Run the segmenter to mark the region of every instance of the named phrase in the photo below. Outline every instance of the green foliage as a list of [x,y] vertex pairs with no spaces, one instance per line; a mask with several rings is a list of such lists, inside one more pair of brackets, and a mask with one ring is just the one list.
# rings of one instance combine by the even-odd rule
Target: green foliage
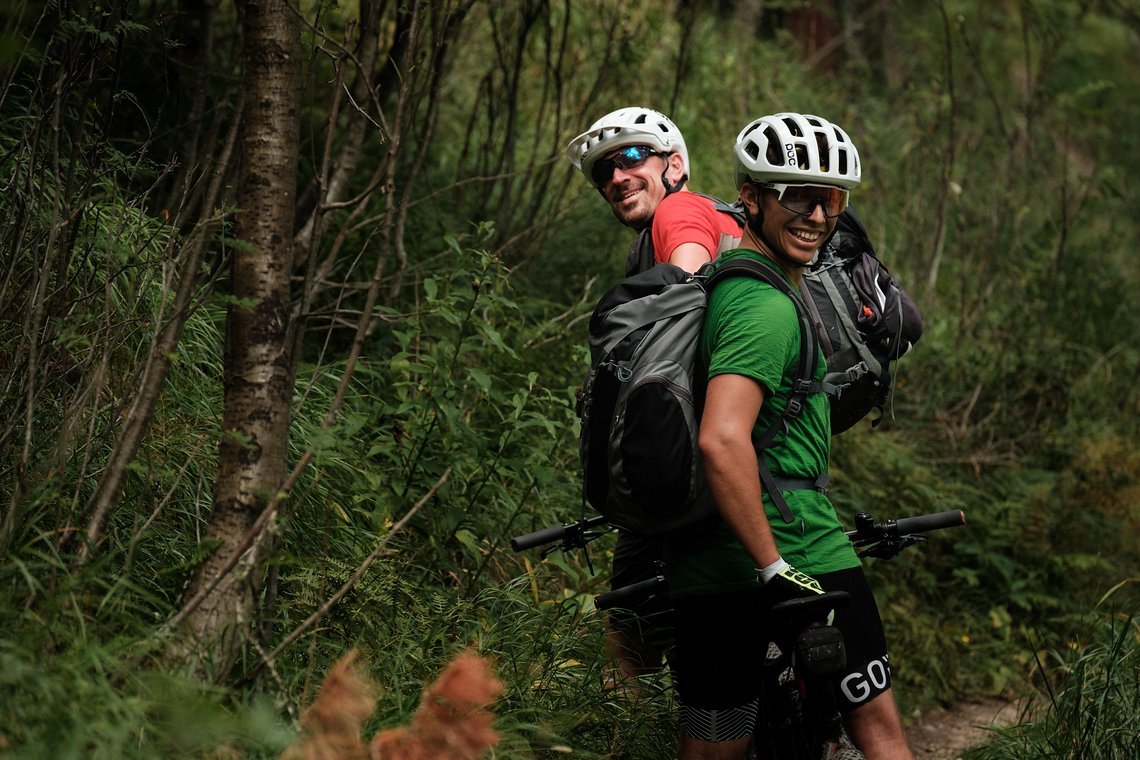
[[[21,15],[22,58],[0,57],[6,83],[0,127],[0,367],[0,537],[0,723],[8,752],[17,757],[275,756],[296,734],[295,719],[335,660],[354,647],[383,691],[370,729],[407,722],[425,684],[464,645],[490,655],[508,691],[497,707],[504,757],[658,757],[674,755],[674,708],[665,675],[636,695],[602,691],[602,621],[589,600],[605,586],[612,541],[594,543],[590,560],[557,552],[544,561],[507,551],[510,536],[576,518],[580,510],[573,392],[585,366],[585,322],[595,296],[619,277],[629,232],[559,155],[564,143],[607,110],[636,103],[670,111],[690,142],[694,189],[731,197],[730,142],[748,119],[781,109],[816,112],[844,126],[860,147],[865,181],[853,198],[884,260],[921,304],[926,336],[899,368],[892,419],[873,431],[866,424],[834,441],[834,499],[845,522],[863,509],[883,518],[962,508],[969,523],[890,563],[867,563],[888,630],[898,694],[905,707],[1036,687],[1045,696],[1040,711],[990,749],[998,756],[1134,756],[1126,730],[1136,711],[1136,623],[1109,615],[1090,627],[1085,612],[1140,564],[1140,443],[1137,432],[1140,307],[1133,203],[1140,153],[1133,124],[1140,103],[1134,17],[1119,2],[902,3],[902,13],[833,21],[858,24],[824,50],[791,31],[799,6],[701,8],[599,0],[571,5],[474,3],[462,19],[420,3],[423,46],[406,72],[395,37],[409,7],[388,3],[369,91],[352,104],[371,118],[356,170],[297,263],[307,288],[289,462],[313,454],[287,498],[253,631],[233,679],[217,691],[137,665],[213,543],[207,539],[222,399],[227,260],[246,244],[234,238],[232,194],[200,209],[215,163],[222,186],[233,186],[220,149],[239,102],[236,11],[227,5],[165,25],[170,3],[80,15],[54,8],[41,26]],[[69,546],[130,407],[149,344],[169,314],[183,250],[204,239],[202,279],[154,419],[134,461],[97,560],[80,568]],[[358,28],[355,5],[307,4],[303,181],[315,180],[355,114],[328,111],[353,88],[352,61],[340,46]],[[420,510],[334,608],[267,665],[262,657],[350,580],[397,522],[422,499]],[[371,271],[383,287],[336,420],[329,424]],[[1134,585],[1112,592],[1124,610],[1138,606]],[[298,197],[298,226],[317,202],[311,188]],[[400,140],[390,186],[383,171],[393,140]]]
[[138,648],[153,632],[155,610],[165,609],[146,573],[136,576],[109,563],[95,563],[80,571],[70,571],[58,558],[50,536],[41,536],[38,542],[18,545],[0,566],[0,658],[0,747],[8,758],[100,757],[105,758],[213,757],[222,748],[241,753],[261,751],[275,757],[293,736],[272,703],[261,696],[247,701],[231,701],[226,694],[193,681],[147,668],[136,669]]
[[61,650],[35,651],[33,638],[24,631],[19,642],[8,632],[0,642],[0,686],[4,694],[0,709],[4,722],[0,743],[10,758],[131,758],[216,757],[221,753],[274,757],[291,741],[293,733],[269,701],[259,698],[226,707],[224,695],[203,688],[200,684],[148,671],[121,677],[122,642],[97,643],[83,640]]

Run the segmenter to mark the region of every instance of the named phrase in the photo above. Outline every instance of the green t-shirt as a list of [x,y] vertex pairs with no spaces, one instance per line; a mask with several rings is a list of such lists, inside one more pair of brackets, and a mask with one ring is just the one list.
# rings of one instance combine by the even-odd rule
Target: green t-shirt
[[[787,405],[799,358],[800,340],[796,310],[790,299],[772,286],[744,275],[718,284],[709,301],[701,344],[702,359],[710,378],[726,373],[749,377],[763,386],[765,399],[754,430],[762,435]],[[756,565],[724,521],[717,516],[668,536],[666,565],[671,595],[676,597],[741,589],[756,584]],[[814,575],[858,566],[859,561],[827,497],[816,490],[784,491],[785,498],[797,521],[786,524],[765,494],[764,506],[782,556],[799,570]],[[815,478],[827,470],[830,452],[829,402],[823,393],[810,394],[802,415],[764,453],[771,473],[787,478]],[[748,249],[735,249],[718,256],[718,262],[750,256],[780,271],[769,259]],[[814,379],[821,380],[827,365],[820,354]]]

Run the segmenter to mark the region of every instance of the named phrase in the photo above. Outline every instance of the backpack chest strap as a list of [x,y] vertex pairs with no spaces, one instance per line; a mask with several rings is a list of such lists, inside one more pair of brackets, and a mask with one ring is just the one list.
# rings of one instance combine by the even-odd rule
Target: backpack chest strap
[[779,490],[785,491],[810,490],[826,493],[828,484],[830,480],[829,474],[825,472],[816,478],[787,478],[780,475],[772,475],[773,482]]

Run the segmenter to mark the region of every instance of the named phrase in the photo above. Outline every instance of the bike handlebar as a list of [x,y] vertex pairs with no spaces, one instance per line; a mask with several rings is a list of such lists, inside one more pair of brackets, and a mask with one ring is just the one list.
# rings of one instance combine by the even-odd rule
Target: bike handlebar
[[926,532],[941,529],[961,526],[965,524],[965,513],[961,510],[949,510],[943,512],[906,518],[901,518],[895,521],[895,530],[900,534]]
[[[949,510],[943,512],[889,520],[877,524],[868,513],[860,513],[855,516],[855,529],[844,532],[856,548],[879,543],[876,549],[867,550],[866,555],[888,558],[912,543],[926,539],[915,534],[965,525],[965,515],[963,510]],[[605,532],[591,532],[592,528],[606,524],[608,519],[600,514],[571,523],[542,529],[512,538],[510,542],[512,549],[517,552],[561,541],[564,549],[585,547],[586,543]]]
[[663,575],[654,577],[595,596],[594,601],[596,609],[601,610],[622,607],[632,601],[641,601],[647,598],[652,594],[663,589],[666,581]]
[[512,550],[518,552],[559,541],[563,541],[577,533],[581,534],[590,528],[606,523],[607,519],[603,516],[598,515],[565,525],[550,527],[512,538],[510,543]]
[[859,513],[855,518],[855,529],[845,533],[856,547],[887,539],[952,527],[957,527],[965,524],[965,515],[963,510],[949,510],[943,512],[889,520],[877,524],[868,513]]

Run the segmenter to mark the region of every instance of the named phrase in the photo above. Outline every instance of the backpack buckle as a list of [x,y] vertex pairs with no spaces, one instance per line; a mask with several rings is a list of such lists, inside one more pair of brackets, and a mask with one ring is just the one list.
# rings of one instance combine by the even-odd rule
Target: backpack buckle
[[632,379],[633,373],[631,369],[616,361],[608,361],[599,366],[606,368],[616,377],[619,382],[627,382]]
[[870,369],[865,361],[860,361],[855,365],[848,369],[845,374],[847,375],[849,382],[853,382],[870,372]]

